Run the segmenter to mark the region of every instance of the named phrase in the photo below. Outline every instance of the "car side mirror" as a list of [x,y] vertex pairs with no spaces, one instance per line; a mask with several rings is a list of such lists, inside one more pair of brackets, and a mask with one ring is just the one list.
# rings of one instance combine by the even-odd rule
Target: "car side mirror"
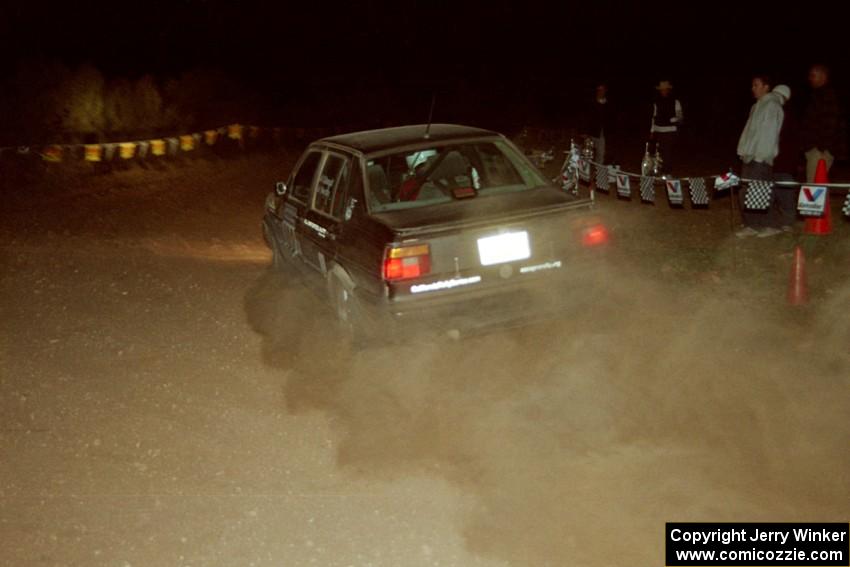
[[282,196],[286,194],[287,190],[287,186],[285,182],[281,181],[277,181],[275,185],[275,192],[278,196]]

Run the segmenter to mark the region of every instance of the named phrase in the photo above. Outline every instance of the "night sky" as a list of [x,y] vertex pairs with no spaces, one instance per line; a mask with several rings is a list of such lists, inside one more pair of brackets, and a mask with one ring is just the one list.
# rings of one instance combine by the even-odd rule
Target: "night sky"
[[73,65],[91,61],[108,77],[134,77],[148,72],[163,79],[197,67],[220,69],[263,95],[268,121],[299,120],[280,109],[310,107],[307,120],[320,120],[322,108],[335,108],[334,119],[356,123],[363,113],[384,113],[388,121],[424,122],[432,94],[437,96],[436,120],[487,123],[536,122],[559,125],[570,120],[571,110],[590,97],[594,83],[603,79],[611,84],[611,97],[626,108],[648,104],[657,80],[670,77],[696,123],[722,120],[726,112],[737,130],[749,104],[749,76],[766,71],[803,94],[807,65],[820,60],[833,66],[835,83],[843,92],[850,76],[850,58],[834,12],[822,22],[814,15],[765,3],[749,6],[700,3],[635,3],[623,6],[605,2],[547,4],[498,0],[462,3],[424,2],[226,2],[210,0],[177,0],[166,2],[138,0],[131,2],[6,3],[0,23],[2,66],[7,75],[21,62],[41,58]]

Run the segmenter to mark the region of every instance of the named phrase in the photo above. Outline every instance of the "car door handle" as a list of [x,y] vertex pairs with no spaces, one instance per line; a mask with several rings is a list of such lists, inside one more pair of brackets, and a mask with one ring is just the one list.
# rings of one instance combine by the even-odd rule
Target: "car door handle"
[[308,218],[302,218],[302,224],[308,229],[313,232],[317,234],[320,238],[327,239],[333,239],[334,237],[332,234],[333,227],[326,227],[313,221]]

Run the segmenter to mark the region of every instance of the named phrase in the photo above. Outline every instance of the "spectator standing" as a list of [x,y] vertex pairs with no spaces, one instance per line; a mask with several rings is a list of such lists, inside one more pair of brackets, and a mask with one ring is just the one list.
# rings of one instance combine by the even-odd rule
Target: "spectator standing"
[[[765,76],[757,76],[752,79],[751,92],[756,100],[751,109],[748,119],[739,139],[737,153],[742,162],[742,177],[746,179],[773,181],[773,163],[779,152],[779,137],[784,117],[783,105],[785,101],[781,93],[771,92],[771,81]],[[745,192],[741,190],[738,194],[743,226],[735,235],[740,238],[754,235],[769,236],[781,232],[771,226],[771,209],[764,211],[747,210],[744,204]],[[787,93],[790,97],[790,88]]]
[[800,128],[801,148],[806,158],[806,181],[812,183],[819,159],[824,159],[828,170],[832,165],[835,158],[844,159],[846,152],[846,143],[843,111],[836,93],[829,83],[829,70],[825,65],[817,64],[810,68],[808,79],[811,89],[810,98],[803,115]]
[[656,87],[657,94],[654,100],[650,134],[650,139],[660,145],[664,173],[672,173],[679,129],[683,121],[683,112],[681,102],[672,94],[673,84],[667,80],[661,80]]
[[[802,156],[800,151],[799,122],[792,109],[787,103],[791,96],[790,88],[785,85],[778,85],[772,90],[784,98],[784,117],[780,131],[778,155],[774,161],[774,182],[786,181],[793,182],[800,181],[803,167]],[[785,231],[790,231],[797,218],[797,200],[799,187],[795,185],[786,186],[774,185],[773,212],[772,220],[776,223],[771,225]]]
[[614,129],[615,117],[614,112],[608,98],[608,88],[606,83],[600,83],[596,85],[593,103],[586,116],[587,120],[585,127],[586,134],[593,139],[595,147],[595,159],[600,163],[605,163],[606,153],[606,148],[611,139],[611,135]]

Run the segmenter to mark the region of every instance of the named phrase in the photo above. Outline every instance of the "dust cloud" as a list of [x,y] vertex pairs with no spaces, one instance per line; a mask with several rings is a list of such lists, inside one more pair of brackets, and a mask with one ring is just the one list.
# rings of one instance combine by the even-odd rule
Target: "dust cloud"
[[337,462],[353,474],[389,478],[426,472],[455,482],[476,503],[464,512],[464,537],[471,551],[513,565],[607,565],[662,564],[665,521],[845,521],[850,501],[850,361],[848,357],[850,285],[816,312],[803,314],[747,301],[744,292],[720,295],[704,288],[650,280],[622,269],[600,278],[604,299],[575,309],[556,321],[452,341],[435,339],[372,347],[352,355],[340,353],[329,312],[293,273],[267,274],[247,293],[248,320],[264,338],[264,361],[283,370],[285,395],[291,410],[316,409],[327,413],[343,434]]

